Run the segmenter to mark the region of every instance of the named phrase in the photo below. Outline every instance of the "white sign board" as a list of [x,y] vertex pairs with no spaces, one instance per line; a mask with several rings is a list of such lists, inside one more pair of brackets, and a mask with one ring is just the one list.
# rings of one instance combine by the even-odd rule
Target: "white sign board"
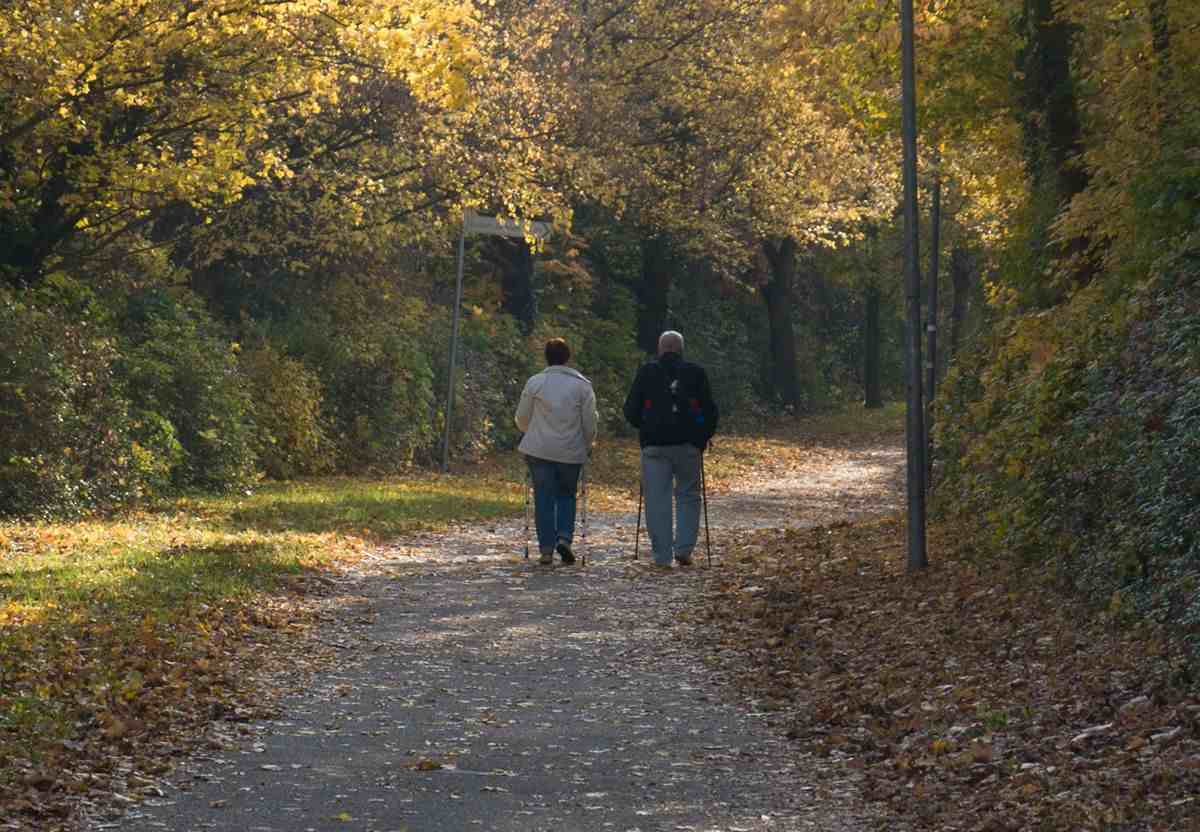
[[502,220],[496,217],[480,215],[469,210],[464,213],[464,229],[467,234],[487,235],[520,238],[528,236],[538,240],[544,240],[550,233],[550,224],[539,220],[526,223],[514,220]]

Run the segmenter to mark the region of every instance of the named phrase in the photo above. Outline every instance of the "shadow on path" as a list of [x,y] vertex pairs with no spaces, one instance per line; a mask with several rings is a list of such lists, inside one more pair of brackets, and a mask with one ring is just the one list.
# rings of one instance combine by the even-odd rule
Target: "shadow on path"
[[[701,654],[687,636],[687,619],[700,594],[696,568],[655,575],[632,561],[633,513],[591,517],[587,567],[540,567],[521,558],[522,520],[478,525],[406,539],[379,549],[342,584],[372,614],[347,662],[283,705],[283,719],[245,727],[221,749],[188,761],[175,775],[176,788],[99,829],[144,830],[358,830],[384,832],[475,829],[532,832],[536,830],[856,830],[871,825],[851,774],[782,740],[752,703],[732,702],[716,657]],[[710,514],[716,541],[742,528],[831,519],[893,508],[894,457],[882,455],[831,462],[831,469],[713,497]]]

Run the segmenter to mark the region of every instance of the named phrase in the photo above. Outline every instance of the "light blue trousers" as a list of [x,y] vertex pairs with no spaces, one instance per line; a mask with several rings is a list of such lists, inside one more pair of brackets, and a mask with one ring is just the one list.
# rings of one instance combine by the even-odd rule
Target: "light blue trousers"
[[648,446],[641,450],[641,462],[646,524],[650,539],[655,562],[661,565],[670,565],[673,558],[689,558],[696,546],[701,508],[701,451],[692,444],[664,446]]

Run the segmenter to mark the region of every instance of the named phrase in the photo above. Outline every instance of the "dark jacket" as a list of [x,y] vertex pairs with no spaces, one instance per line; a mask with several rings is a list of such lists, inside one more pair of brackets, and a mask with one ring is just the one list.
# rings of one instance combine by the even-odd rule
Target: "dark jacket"
[[[677,353],[666,353],[640,367],[626,398],[623,409],[626,420],[638,430],[641,447],[689,444],[704,449],[716,430],[719,415],[706,372],[701,366],[684,360]],[[671,382],[677,382],[672,393]]]

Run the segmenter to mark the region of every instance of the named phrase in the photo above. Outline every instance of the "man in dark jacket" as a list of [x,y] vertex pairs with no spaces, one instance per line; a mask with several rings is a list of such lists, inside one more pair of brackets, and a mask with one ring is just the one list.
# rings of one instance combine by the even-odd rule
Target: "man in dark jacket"
[[641,473],[645,504],[645,514],[655,565],[669,569],[673,559],[681,565],[690,565],[698,534],[701,505],[701,455],[718,427],[718,409],[713,399],[708,377],[703,367],[683,360],[683,336],[673,330],[660,335],[657,358],[640,367],[624,404],[624,414],[628,422],[638,429],[641,447]]

